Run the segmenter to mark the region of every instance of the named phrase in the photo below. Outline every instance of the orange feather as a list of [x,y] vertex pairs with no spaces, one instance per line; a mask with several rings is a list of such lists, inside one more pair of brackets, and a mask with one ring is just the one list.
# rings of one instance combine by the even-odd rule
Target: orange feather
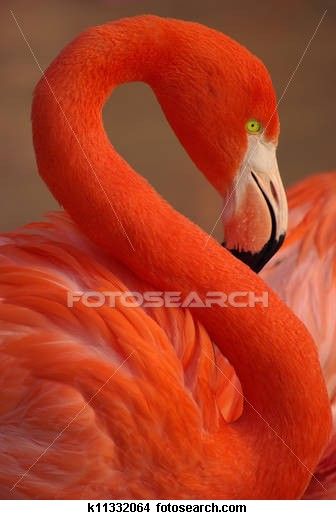
[[336,207],[336,172],[313,175],[288,190],[289,214],[289,232],[283,248],[279,251],[262,272],[262,277],[279,295],[289,306],[307,327],[316,342],[332,408],[333,418],[333,436],[316,472],[317,481],[313,478],[305,496],[307,498],[336,498],[336,335],[335,315],[336,311],[336,238],[335,229]]
[[[268,73],[260,61],[228,37],[196,24],[147,16],[116,22],[88,30],[71,43],[52,64],[35,90],[32,115],[34,143],[39,172],[71,218],[64,213],[51,216],[49,222],[34,224],[2,237],[0,251],[2,400],[1,430],[4,444],[0,456],[0,494],[7,498],[212,498],[290,498],[302,496],[329,436],[330,410],[314,344],[300,320],[270,291],[268,308],[159,309],[149,312],[139,308],[67,306],[67,291],[131,289],[178,290],[184,295],[196,290],[201,298],[209,291],[263,291],[268,288],[261,279],[182,215],[172,209],[112,148],[102,127],[101,107],[114,86],[127,81],[144,80],[152,86],[171,124],[193,160],[219,192],[231,188],[233,175],[246,152],[245,120],[255,116],[264,124],[269,120],[267,137],[276,141],[278,126],[274,92]],[[227,410],[225,379],[241,384],[245,395],[244,412]],[[226,423],[240,414],[238,421]]]

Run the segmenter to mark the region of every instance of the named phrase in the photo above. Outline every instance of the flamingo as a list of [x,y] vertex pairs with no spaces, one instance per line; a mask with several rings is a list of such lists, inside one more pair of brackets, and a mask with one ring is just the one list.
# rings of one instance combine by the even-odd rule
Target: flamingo
[[[225,35],[198,24],[144,15],[87,29],[61,52],[35,88],[32,111],[33,139],[39,173],[65,211],[1,236],[0,260],[1,292],[1,427],[0,484],[1,496],[7,498],[202,498],[294,498],[302,496],[329,437],[331,423],[329,402],[314,343],[303,324],[272,291],[266,307],[157,308],[125,307],[117,298],[114,306],[88,307],[82,300],[70,307],[68,293],[87,290],[106,291],[144,290],[177,291],[186,296],[193,290],[202,298],[211,290],[229,294],[235,291],[264,292],[268,287],[240,258],[258,271],[279,247],[288,225],[285,196],[276,162],[276,146],[279,130],[274,90],[266,68],[249,51]],[[113,149],[102,127],[102,106],[115,86],[130,81],[146,81],[154,91],[167,118],[191,158],[223,198],[226,206],[223,217],[226,250],[173,208]],[[236,391],[239,380],[245,397],[242,414],[239,407],[232,416],[226,408],[228,380]]]
[[[316,471],[317,480],[313,478],[304,498],[336,498],[336,358],[335,354],[336,334],[335,314],[336,308],[336,239],[334,227],[336,212],[336,172],[328,172],[313,175],[295,185],[288,190],[289,218],[288,235],[283,247],[271,260],[260,275],[278,294],[304,323],[312,335],[318,348],[321,364],[327,387],[331,405],[333,420],[333,435]],[[239,395],[235,401],[232,395],[232,409],[239,407]]]

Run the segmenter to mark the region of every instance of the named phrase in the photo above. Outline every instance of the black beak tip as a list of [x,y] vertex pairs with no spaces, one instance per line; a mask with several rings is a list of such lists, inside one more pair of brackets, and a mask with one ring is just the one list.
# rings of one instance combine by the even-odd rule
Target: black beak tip
[[[285,233],[279,237],[279,240],[272,240],[268,241],[262,249],[258,253],[254,253],[245,251],[240,251],[236,249],[229,249],[227,248],[230,253],[250,267],[255,273],[259,273],[266,264],[275,254],[279,250],[283,243],[285,238]],[[224,242],[223,242],[221,246],[226,247]]]

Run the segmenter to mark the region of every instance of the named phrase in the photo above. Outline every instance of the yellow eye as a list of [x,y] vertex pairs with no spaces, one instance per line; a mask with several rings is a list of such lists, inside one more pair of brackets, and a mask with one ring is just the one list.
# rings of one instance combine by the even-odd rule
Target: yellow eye
[[246,124],[245,126],[247,131],[252,134],[256,134],[260,132],[262,127],[260,122],[254,119],[250,119]]

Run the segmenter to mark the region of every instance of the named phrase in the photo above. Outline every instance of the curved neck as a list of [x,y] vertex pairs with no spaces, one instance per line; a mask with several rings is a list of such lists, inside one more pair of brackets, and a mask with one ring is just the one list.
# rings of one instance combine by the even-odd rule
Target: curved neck
[[[34,98],[32,115],[34,141],[39,171],[54,195],[93,242],[128,266],[137,275],[162,290],[195,291],[202,297],[208,291],[221,291],[227,294],[236,291],[253,291],[259,294],[267,289],[263,282],[246,267],[240,263],[195,225],[172,208],[113,149],[103,128],[101,108],[114,87],[127,81],[146,81],[153,87],[165,111],[165,100],[172,100],[179,89],[178,74],[175,70],[175,83],[170,80],[170,92],[164,79],[167,65],[167,40],[185,22],[164,21],[154,17],[139,17],[91,29],[72,42],[52,64],[37,87]],[[280,496],[284,487],[283,471],[276,468],[270,472],[270,465],[280,460],[286,470],[287,497],[294,496],[301,492],[311,477],[308,470],[313,468],[327,439],[329,424],[329,406],[313,343],[303,326],[273,294],[269,293],[269,307],[193,309],[194,314],[202,321],[214,341],[237,370],[247,402],[242,417],[236,424],[223,428],[223,464],[231,465],[236,456],[231,447],[238,446],[245,465],[251,467],[251,497],[256,478],[265,479],[262,484],[264,496]]]

